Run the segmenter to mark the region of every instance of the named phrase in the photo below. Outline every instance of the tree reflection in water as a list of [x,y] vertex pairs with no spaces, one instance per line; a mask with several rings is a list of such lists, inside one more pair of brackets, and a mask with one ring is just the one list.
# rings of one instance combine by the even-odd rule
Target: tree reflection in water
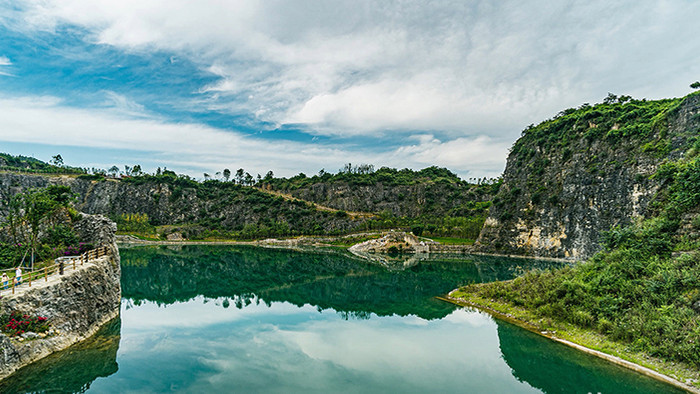
[[522,259],[510,259],[482,256],[433,256],[400,270],[390,270],[379,264],[369,262],[346,253],[330,250],[299,251],[242,246],[231,247],[191,245],[177,248],[159,247],[140,247],[122,251],[122,281],[123,297],[130,299],[137,305],[145,300],[165,304],[190,300],[199,295],[210,298],[226,298],[225,307],[231,303],[240,308],[253,302],[288,302],[298,306],[310,304],[322,309],[332,308],[347,318],[366,318],[372,313],[381,316],[394,315],[415,315],[425,319],[443,318],[454,310],[455,306],[433,299],[459,286],[479,282],[510,279],[528,269],[550,267],[556,263]]
[[684,391],[639,374],[632,373],[626,369],[552,341],[544,340],[538,335],[506,322],[495,319],[498,329],[500,348],[503,358],[510,367],[515,378],[547,393],[610,393],[623,392],[633,394],[650,393],[684,393]]

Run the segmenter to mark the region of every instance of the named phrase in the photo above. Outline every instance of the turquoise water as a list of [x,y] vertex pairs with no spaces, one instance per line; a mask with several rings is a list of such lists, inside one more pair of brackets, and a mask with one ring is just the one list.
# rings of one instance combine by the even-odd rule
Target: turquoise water
[[548,268],[549,263],[488,257],[468,257],[425,260],[392,270],[339,252],[315,251],[304,252],[249,247],[187,246],[177,248],[145,247],[122,250],[122,281],[123,297],[121,316],[89,341],[26,368],[0,383],[0,392],[93,392],[97,393],[186,392],[195,393],[262,392],[266,393],[321,392],[377,393],[396,392],[553,393],[644,393],[677,392],[672,387],[575,351],[477,311],[457,307],[432,298],[463,284],[507,279],[533,268]]

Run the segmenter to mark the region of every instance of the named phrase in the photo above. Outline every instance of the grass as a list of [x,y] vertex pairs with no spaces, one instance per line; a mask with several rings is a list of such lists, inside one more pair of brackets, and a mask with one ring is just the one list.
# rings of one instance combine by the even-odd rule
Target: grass
[[152,234],[148,234],[138,233],[126,231],[117,231],[116,235],[128,235],[132,236],[141,240],[152,241],[160,241],[163,240],[157,237]]
[[[210,242],[240,242],[244,243],[269,238],[274,238],[282,240],[305,239],[318,239],[329,245],[336,247],[346,248],[355,244],[380,237],[383,234],[379,232],[372,234],[363,234],[355,236],[351,235],[341,236],[300,236],[278,237],[261,237],[253,239],[241,239],[233,237],[208,237],[199,239],[185,239],[179,242],[191,242],[195,243]],[[148,234],[125,231],[118,231],[117,235],[129,235],[144,241],[168,241],[165,239],[156,237],[152,234]]]
[[475,239],[464,238],[444,237],[431,237],[425,239],[431,239],[441,244],[448,245],[471,245],[475,243]]
[[[611,339],[595,331],[585,329],[568,323],[540,317],[526,308],[518,307],[506,302],[481,297],[465,288],[452,291],[449,295],[452,299],[445,299],[451,302],[461,305],[471,306],[494,315],[498,318],[514,323],[531,331],[566,340],[634,363],[700,388],[700,371],[687,364],[679,362],[673,362],[650,356],[646,353],[633,350],[626,344]],[[474,285],[471,287],[477,287],[482,285]]]

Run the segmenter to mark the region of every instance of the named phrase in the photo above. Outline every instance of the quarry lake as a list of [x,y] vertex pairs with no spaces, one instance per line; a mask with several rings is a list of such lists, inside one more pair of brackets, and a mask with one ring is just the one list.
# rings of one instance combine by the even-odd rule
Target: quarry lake
[[678,391],[670,386],[574,350],[477,311],[461,308],[433,298],[464,284],[509,279],[533,268],[547,269],[561,264],[540,261],[477,256],[440,256],[425,260],[393,261],[388,265],[366,261],[344,252],[320,249],[301,251],[240,246],[187,246],[174,247],[154,246],[121,249],[123,302],[120,318],[103,327],[93,338],[23,369],[0,383],[0,392],[180,392],[203,393],[251,392],[350,392],[373,393],[401,392],[548,393],[653,393]]

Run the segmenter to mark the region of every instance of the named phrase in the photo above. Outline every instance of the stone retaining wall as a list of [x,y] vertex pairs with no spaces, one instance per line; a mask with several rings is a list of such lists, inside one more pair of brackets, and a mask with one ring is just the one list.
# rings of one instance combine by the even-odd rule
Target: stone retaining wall
[[99,246],[107,246],[111,252],[106,256],[89,261],[73,270],[67,270],[64,275],[55,274],[48,277],[48,281],[41,279],[33,282],[31,287],[24,283],[16,289],[15,294],[4,290],[0,304],[0,314],[8,314],[16,310],[30,315],[47,317],[53,334],[43,338],[27,339],[7,336],[0,332],[0,380],[20,368],[57,351],[62,350],[93,335],[99,328],[119,314],[121,299],[119,252],[114,241],[115,224],[102,216],[85,215],[83,227],[85,237],[92,239]]

